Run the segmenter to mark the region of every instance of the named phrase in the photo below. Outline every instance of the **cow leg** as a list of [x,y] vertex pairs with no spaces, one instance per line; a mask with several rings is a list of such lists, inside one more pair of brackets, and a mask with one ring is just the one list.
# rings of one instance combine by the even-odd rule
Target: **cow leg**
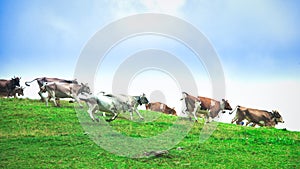
[[105,120],[108,122],[110,122],[116,119],[118,115],[118,113],[114,113],[114,115],[111,119]]
[[236,115],[232,120],[231,122],[232,124],[238,120],[238,116]]
[[239,119],[239,118],[235,120],[236,124],[238,125],[242,125],[241,122],[245,119]]
[[212,117],[208,116],[206,116],[206,123],[208,123],[212,122]]
[[131,109],[130,112],[130,119],[133,120],[133,111],[135,110]]
[[119,113],[114,113],[114,117],[113,115],[112,120],[115,120],[117,118],[118,114]]
[[[38,93],[41,99],[41,101],[45,101],[47,100],[43,97],[42,93],[44,93],[40,90]],[[49,98],[49,100],[50,100],[50,99]]]
[[91,108],[89,108],[88,111],[87,111],[90,117],[94,122],[95,120],[95,119],[93,115],[93,112]]
[[95,121],[95,119],[98,123],[99,121],[99,119],[94,117],[94,115],[98,109],[98,105],[94,104],[95,105],[89,104],[89,107],[88,112],[92,120]]
[[56,107],[59,107],[56,101],[56,98],[54,96],[53,101]]
[[195,122],[198,122],[198,120],[195,112],[193,112],[193,115],[195,119]]
[[[130,119],[133,120],[133,111],[135,111],[134,108],[130,108],[129,111],[130,115]],[[124,110],[124,112],[125,112],[125,111]]]
[[144,119],[141,115],[137,109],[135,109],[135,111],[141,120],[145,120]]
[[5,97],[9,98],[10,94],[10,90],[7,89],[6,92],[7,90],[7,96]]
[[79,104],[80,108],[83,108],[83,106],[80,102],[80,101],[78,97],[74,97],[72,98],[76,100],[75,101]]
[[53,97],[53,101],[56,107],[58,107],[58,105],[56,101],[55,92],[56,91],[51,91],[49,92],[48,90],[48,94],[49,94],[52,99]]
[[61,107],[60,100],[59,98],[56,98],[56,100],[58,107]]
[[41,101],[45,100],[45,104],[48,108],[48,99],[45,99],[41,94]]
[[[48,108],[48,101],[50,101],[50,99],[45,98],[39,91],[40,98],[41,96],[41,101],[45,101],[45,104]],[[49,91],[48,94],[49,95]],[[50,96],[48,96],[48,97],[49,97]]]

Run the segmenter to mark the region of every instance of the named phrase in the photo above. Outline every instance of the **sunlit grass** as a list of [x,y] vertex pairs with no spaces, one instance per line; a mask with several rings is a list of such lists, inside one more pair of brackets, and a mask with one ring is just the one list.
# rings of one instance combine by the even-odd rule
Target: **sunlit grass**
[[[79,109],[80,111],[76,113],[74,105],[65,101],[62,102],[62,107],[54,107],[50,104],[47,108],[44,103],[37,100],[19,99],[0,99],[0,157],[1,159],[0,168],[299,168],[300,154],[300,133],[280,130],[273,128],[254,128],[214,122],[217,126],[212,135],[203,143],[199,143],[199,135],[204,126],[203,120],[194,124],[189,133],[179,144],[169,150],[169,154],[159,157],[136,159],[121,157],[106,151],[92,141],[89,137],[89,133],[84,131],[77,117],[80,112],[86,119],[86,124],[94,124],[84,109]],[[178,117],[166,115],[155,112],[141,111],[141,114],[145,117],[145,121],[139,121],[138,117],[134,114],[135,121],[128,120],[129,114],[122,115],[110,124],[114,130],[126,136],[137,138],[150,138],[164,132],[174,125]]]

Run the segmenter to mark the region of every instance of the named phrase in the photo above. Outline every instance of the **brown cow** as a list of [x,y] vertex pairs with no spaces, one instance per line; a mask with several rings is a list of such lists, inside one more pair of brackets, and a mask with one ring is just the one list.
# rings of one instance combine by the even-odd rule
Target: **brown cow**
[[[41,87],[45,84],[43,83],[50,82],[59,82],[73,84],[78,84],[77,80],[76,79],[74,80],[67,80],[58,78],[54,78],[40,77],[42,78],[37,78],[31,81],[29,81],[25,82],[26,86],[30,86],[29,83],[31,83],[36,80],[39,86],[40,90],[38,93],[41,98],[41,100],[44,100],[44,96],[43,98],[42,93],[46,92],[46,91],[41,89]],[[49,99],[50,101],[50,98]]]
[[150,109],[152,111],[161,112],[163,113],[177,116],[177,114],[175,110],[173,109],[175,108],[171,108],[167,106],[167,105],[160,102],[156,102],[154,103],[150,103],[145,105],[147,111],[148,110]]
[[[221,102],[215,100],[210,98],[202,97],[200,96],[196,97],[189,95],[185,92],[183,92],[183,98],[185,99],[186,107],[186,112],[195,113],[194,117],[196,113],[199,113],[204,115],[209,123],[211,118],[215,118],[222,109],[223,114],[225,111],[226,110],[232,110],[231,106],[230,105],[227,100],[222,99]],[[196,101],[200,103],[200,106],[196,107],[195,105]],[[206,110],[204,111],[199,111],[201,110]]]
[[20,87],[20,79],[22,78],[16,77],[15,77],[10,80],[0,79],[0,91],[1,93],[5,92],[7,95],[7,97],[11,96],[12,93],[16,87]]
[[[24,92],[24,87],[15,87],[15,89],[10,93],[9,97],[12,96],[14,96],[15,99],[17,96],[17,95],[20,96],[24,96],[23,90]],[[0,91],[0,96],[7,97],[7,92]]]
[[[284,122],[281,116],[278,111],[274,110],[271,112],[265,110],[261,110],[257,109],[242,107],[243,106],[238,106],[234,109],[236,110],[236,115],[234,119],[233,119],[231,123],[237,122],[236,123],[236,124],[240,124],[245,118],[248,122],[247,121],[246,126],[250,123],[252,122],[254,124],[253,127],[257,124],[260,126],[270,126],[274,127],[279,122],[284,123]],[[230,113],[231,115],[234,111]]]
[[232,110],[232,109],[228,101],[229,100],[222,99],[221,102],[210,98],[198,96],[197,98],[201,101],[201,110],[207,110],[209,111],[209,115],[211,118],[215,118],[219,113],[222,109],[222,113],[225,113],[225,110]]
[[[48,93],[48,97],[53,99],[55,106],[61,106],[55,101],[59,98],[73,98],[82,108],[78,95],[82,93],[90,93],[90,89],[88,85],[89,84],[85,84],[81,83],[81,85],[72,83],[53,82],[45,82],[43,86],[42,85],[41,90],[49,92]],[[46,98],[46,106],[48,106],[48,102]]]

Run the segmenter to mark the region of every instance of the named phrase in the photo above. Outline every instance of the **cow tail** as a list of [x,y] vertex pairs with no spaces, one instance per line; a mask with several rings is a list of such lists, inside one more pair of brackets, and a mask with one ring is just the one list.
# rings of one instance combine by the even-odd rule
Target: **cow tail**
[[35,80],[25,82],[26,87],[27,86],[31,86],[28,84],[31,83],[36,80],[39,78],[33,79]]

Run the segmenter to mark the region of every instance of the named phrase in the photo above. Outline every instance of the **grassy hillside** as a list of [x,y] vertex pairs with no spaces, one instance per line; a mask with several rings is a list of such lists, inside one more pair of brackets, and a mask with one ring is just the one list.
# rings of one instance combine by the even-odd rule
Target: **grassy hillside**
[[[61,108],[51,106],[47,107],[42,103],[36,100],[16,99],[0,99],[0,168],[300,168],[300,132],[294,132],[286,131],[270,128],[253,128],[233,125],[229,124],[219,123],[217,128],[208,140],[203,143],[199,143],[199,131],[203,128],[203,123],[195,124],[187,136],[166,155],[159,157],[133,159],[119,156],[110,153],[104,150],[92,141],[83,129],[78,121],[73,105],[63,101]],[[136,123],[120,118],[110,123],[117,130],[132,137],[146,137],[153,136],[167,129],[177,117],[162,115],[156,121],[147,123]],[[144,111],[143,114],[146,115],[150,113]],[[184,148],[178,151],[177,147]]]

